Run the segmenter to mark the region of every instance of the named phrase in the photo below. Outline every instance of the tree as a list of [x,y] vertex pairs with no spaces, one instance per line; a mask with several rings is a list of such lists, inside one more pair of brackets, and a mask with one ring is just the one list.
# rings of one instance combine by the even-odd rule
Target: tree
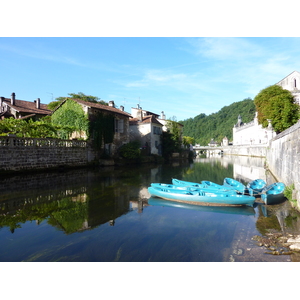
[[278,134],[293,125],[297,122],[300,116],[299,106],[294,102],[294,98],[290,91],[286,90],[281,87],[277,85],[272,85],[260,91],[258,95],[254,99],[254,103],[256,107],[256,111],[258,112],[258,122],[264,127],[268,127],[268,120],[271,120],[273,128]]
[[47,105],[49,109],[53,110],[60,105],[60,103],[69,98],[74,99],[78,99],[89,102],[96,103],[104,105],[108,105],[106,101],[100,100],[101,98],[95,96],[87,95],[81,92],[76,93],[68,93],[69,97],[57,97],[56,100],[51,102]]

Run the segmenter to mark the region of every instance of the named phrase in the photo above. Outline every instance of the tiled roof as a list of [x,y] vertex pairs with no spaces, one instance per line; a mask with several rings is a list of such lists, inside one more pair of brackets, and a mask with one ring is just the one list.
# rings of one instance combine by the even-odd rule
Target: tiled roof
[[40,114],[49,115],[51,112],[52,111],[48,109],[46,104],[40,104],[40,109],[36,108],[36,104],[37,103],[28,101],[20,100],[15,99],[15,105],[12,105],[11,103],[11,99],[8,98],[4,98],[3,101],[5,103],[10,107],[19,112],[24,113]]
[[154,115],[149,115],[151,116],[146,116],[142,118],[142,122],[141,120],[140,122],[138,118],[133,118],[129,121],[130,125],[136,125],[140,124],[153,123],[163,126],[163,124],[158,121],[155,117]]
[[97,109],[104,110],[112,112],[123,115],[128,117],[132,117],[131,116],[130,114],[126,112],[111,106],[108,106],[96,103],[90,102],[85,101],[77,99],[72,99],[75,101],[85,106]]

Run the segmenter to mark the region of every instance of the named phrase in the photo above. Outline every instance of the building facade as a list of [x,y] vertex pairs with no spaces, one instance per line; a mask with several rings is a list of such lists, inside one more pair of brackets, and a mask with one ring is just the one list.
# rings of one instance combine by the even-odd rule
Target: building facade
[[277,83],[277,85],[281,86],[282,88],[287,90],[291,92],[294,97],[296,104],[297,102],[300,106],[300,73],[297,71],[293,71],[292,73],[287,76]]
[[[257,115],[257,111],[255,117],[253,121],[247,124],[243,124],[241,116],[238,116],[238,122],[234,125],[233,130],[233,145],[250,145],[267,144],[270,140],[276,136],[276,134],[272,127],[271,120],[267,120],[269,121],[268,127],[264,128],[258,122]],[[300,105],[300,74],[298,71],[294,71],[281,80],[276,84],[287,90],[291,92],[294,97],[296,103]]]

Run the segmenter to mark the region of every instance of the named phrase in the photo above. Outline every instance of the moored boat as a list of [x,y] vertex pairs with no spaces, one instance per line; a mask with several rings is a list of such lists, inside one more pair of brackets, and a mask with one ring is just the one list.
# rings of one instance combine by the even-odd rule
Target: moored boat
[[285,184],[281,182],[277,182],[268,186],[263,189],[261,194],[261,198],[266,205],[277,204],[283,202],[285,199],[284,192],[285,188]]
[[257,179],[252,181],[247,184],[247,189],[252,189],[253,191],[253,195],[259,195],[266,186],[267,185],[265,181],[262,179]]
[[232,189],[227,189],[222,186],[211,186],[206,184],[188,185],[184,186],[180,185],[176,185],[163,183],[151,183],[151,187],[166,188],[169,190],[178,190],[197,191],[211,192],[220,193],[228,193],[232,194],[233,192],[235,195],[236,191]]
[[243,194],[246,192],[246,188],[245,185],[238,181],[234,179],[230,178],[224,178],[223,185],[227,187],[231,187]]
[[185,203],[205,205],[220,206],[244,205],[253,206],[255,201],[255,197],[246,195],[242,195],[235,193],[218,193],[210,191],[211,192],[204,192],[203,190],[199,191],[177,190],[165,188],[155,187],[150,186],[148,189],[149,194],[153,197],[158,197],[163,199]]

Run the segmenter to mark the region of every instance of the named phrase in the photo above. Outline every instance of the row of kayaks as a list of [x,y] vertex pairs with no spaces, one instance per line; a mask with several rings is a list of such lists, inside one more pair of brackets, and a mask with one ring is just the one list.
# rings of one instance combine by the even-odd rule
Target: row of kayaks
[[172,184],[160,183],[152,183],[148,190],[151,196],[173,201],[190,204],[198,204],[216,206],[239,206],[243,205],[252,206],[259,195],[266,205],[279,203],[284,200],[284,194],[285,186],[282,182],[277,182],[267,186],[266,182],[261,179],[254,180],[245,185],[238,181],[231,178],[224,178],[223,185],[220,185],[210,181],[202,181],[199,183],[180,180],[176,179],[172,179]]

